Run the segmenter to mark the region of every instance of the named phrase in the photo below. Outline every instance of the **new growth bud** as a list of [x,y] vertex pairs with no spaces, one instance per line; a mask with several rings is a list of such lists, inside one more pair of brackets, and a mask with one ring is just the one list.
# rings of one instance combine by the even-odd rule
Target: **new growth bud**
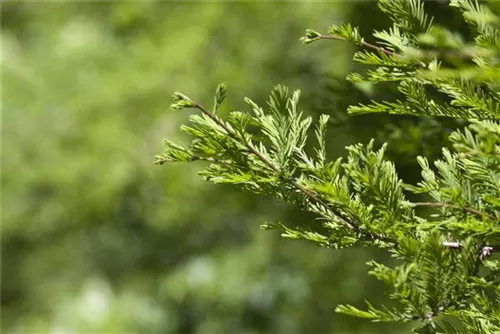
[[225,83],[222,83],[217,86],[215,97],[214,100],[214,111],[213,109],[214,113],[223,102],[226,96],[226,93],[227,87]]
[[304,44],[308,44],[320,39],[321,34],[319,32],[309,29],[306,30],[306,34],[305,36],[300,38],[300,41]]
[[179,92],[175,92],[172,96],[172,102],[173,102],[170,107],[174,110],[180,110],[186,108],[191,108],[196,106],[195,102],[194,102],[186,96],[183,94]]

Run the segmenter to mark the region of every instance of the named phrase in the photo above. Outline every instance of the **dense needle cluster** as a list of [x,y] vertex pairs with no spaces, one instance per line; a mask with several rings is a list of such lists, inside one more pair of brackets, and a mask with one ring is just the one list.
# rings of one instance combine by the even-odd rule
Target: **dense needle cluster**
[[[273,196],[315,214],[322,225],[322,230],[304,226],[291,228],[282,223],[264,224],[263,228],[281,230],[284,237],[306,239],[325,247],[336,248],[367,246],[383,248],[399,261],[394,268],[372,261],[370,274],[389,285],[392,297],[400,307],[375,306],[368,302],[366,311],[347,305],[337,306],[338,312],[378,321],[413,321],[415,333],[500,333],[500,262],[495,254],[500,253],[500,102],[500,17],[483,4],[470,0],[452,0],[450,5],[463,13],[475,36],[473,41],[464,40],[459,34],[437,25],[425,14],[423,2],[379,0],[379,7],[394,22],[391,28],[373,33],[379,44],[367,43],[356,28],[348,24],[334,25],[325,34],[309,29],[301,42],[308,43],[324,39],[349,41],[361,47],[352,58],[356,62],[373,66],[364,73],[352,73],[346,78],[351,81],[394,82],[404,98],[396,101],[373,101],[369,104],[350,106],[349,114],[382,112],[401,114],[454,117],[467,120],[468,126],[451,134],[452,149],[443,148],[441,159],[431,163],[424,157],[417,158],[422,170],[422,181],[413,185],[407,184],[398,177],[394,164],[385,158],[386,144],[377,149],[373,141],[347,147],[347,157],[331,161],[326,158],[325,136],[329,117],[323,114],[315,122],[299,109],[299,92],[280,86],[274,87],[265,108],[246,97],[250,112],[232,111],[225,120],[216,113],[224,100],[226,89],[224,83],[218,86],[211,109],[180,93],[174,93],[172,109],[194,108],[198,110],[181,129],[194,138],[187,147],[165,140],[165,151],[156,157],[156,163],[206,161],[209,166],[198,173],[207,181],[232,184],[253,192]],[[411,202],[412,194],[427,195],[427,202]]]

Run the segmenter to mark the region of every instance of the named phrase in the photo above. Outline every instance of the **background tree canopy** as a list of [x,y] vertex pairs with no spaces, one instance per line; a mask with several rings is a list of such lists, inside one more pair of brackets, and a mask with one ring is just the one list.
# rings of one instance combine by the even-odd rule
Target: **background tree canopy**
[[[196,166],[175,165],[165,169],[154,166],[152,157],[161,149],[161,138],[181,136],[176,130],[188,115],[167,112],[173,90],[185,91],[201,100],[210,100],[217,82],[226,81],[230,86],[226,110],[243,109],[242,94],[262,104],[276,82],[303,90],[302,107],[309,113],[326,113],[332,116],[328,146],[331,158],[341,154],[345,145],[378,135],[392,142],[392,158],[404,162],[422,152],[431,157],[445,144],[446,128],[457,126],[453,121],[374,115],[345,118],[347,105],[377,97],[395,96],[397,92],[373,85],[355,85],[342,79],[354,69],[351,60],[353,47],[346,43],[301,45],[298,40],[307,26],[327,28],[334,21],[361,22],[365,36],[388,22],[372,2],[343,2],[326,3],[234,2],[204,3],[149,2],[64,2],[50,3],[6,2],[2,7],[3,141],[2,172],[2,330],[12,333],[43,332],[114,333],[125,332],[188,333],[339,333],[402,332],[405,328],[362,321],[333,313],[337,304],[362,305],[364,299],[387,301],[381,284],[366,275],[365,262],[371,259],[385,260],[379,250],[353,249],[332,252],[301,241],[283,241],[278,234],[260,232],[259,222],[279,220],[302,223],[312,218],[282,203],[202,182],[196,175]],[[461,17],[439,2],[428,5],[428,11],[443,11],[448,22],[460,31]],[[400,171],[402,178],[416,179],[416,165],[405,163]]]

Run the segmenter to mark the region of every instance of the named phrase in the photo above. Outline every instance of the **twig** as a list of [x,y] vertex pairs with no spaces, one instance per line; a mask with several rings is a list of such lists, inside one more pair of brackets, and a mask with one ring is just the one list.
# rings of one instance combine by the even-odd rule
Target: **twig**
[[[457,249],[461,249],[462,247],[463,246],[459,243],[461,242],[451,241],[446,241],[448,242],[443,242],[443,245],[450,248]],[[499,252],[500,250],[500,245],[484,245],[486,246],[482,246],[482,248],[484,251]]]
[[[385,242],[395,243],[385,236],[369,232],[363,231],[359,225],[353,222],[350,222],[341,217],[341,215],[313,192],[294,180],[285,178],[285,180],[308,197],[313,202],[320,204],[341,220],[347,227],[368,238],[374,240],[379,240]],[[221,127],[231,138],[245,145],[249,151],[268,167],[276,173],[280,173],[280,170],[270,161],[245,140],[241,139],[236,132],[231,129],[212,113],[201,105],[193,101],[195,107]]]
[[411,205],[415,207],[420,206],[438,207],[443,208],[450,208],[454,209],[461,210],[477,215],[481,217],[486,217],[494,221],[496,220],[496,217],[490,215],[482,212],[473,208],[467,207],[461,207],[457,205],[445,203],[435,202],[412,202]]
[[[388,50],[382,47],[363,41],[359,43],[359,45],[364,47],[373,49],[381,52],[386,54],[387,55],[392,56],[397,55],[392,51]],[[333,35],[329,35],[321,34],[317,37],[320,39],[329,39],[346,41],[346,39],[342,37]]]
[[[391,51],[380,46],[363,41],[359,42],[361,43],[355,43],[353,44],[357,45],[375,50],[385,54],[389,56],[396,56],[397,52]],[[318,34],[317,37],[319,39],[326,39],[333,40],[348,41],[344,38],[339,36],[332,35]],[[417,65],[423,68],[426,68],[426,65],[424,63],[420,62],[420,63],[414,65]],[[392,65],[387,65],[390,66]]]
[[[482,260],[490,256],[495,252],[500,252],[500,245],[486,245],[481,247],[481,254],[480,256],[481,260]],[[443,246],[453,249],[457,249],[458,250],[462,248],[462,245],[458,242],[451,242],[446,241],[448,242],[443,242]]]
[[497,158],[500,157],[500,152],[495,151],[493,152],[484,152],[477,150],[469,150],[462,153],[478,156],[488,156]]

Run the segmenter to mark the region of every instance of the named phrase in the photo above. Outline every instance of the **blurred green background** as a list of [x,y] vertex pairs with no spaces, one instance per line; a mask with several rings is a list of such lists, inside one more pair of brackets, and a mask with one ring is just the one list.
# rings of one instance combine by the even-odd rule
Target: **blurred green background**
[[[1,326],[4,333],[402,333],[406,328],[388,324],[377,324],[333,313],[337,303],[363,304],[364,299],[386,302],[385,287],[367,275],[366,261],[373,258],[384,259],[384,255],[371,249],[327,250],[305,242],[280,239],[278,233],[259,231],[259,223],[279,221],[292,224],[308,222],[312,218],[274,200],[202,182],[196,174],[199,165],[153,166],[154,155],[162,152],[161,139],[185,140],[178,128],[189,114],[169,111],[171,93],[177,90],[210,105],[217,82],[227,82],[229,90],[224,110],[245,109],[244,95],[264,105],[271,87],[279,82],[303,92],[302,106],[307,112],[332,114],[329,145],[332,158],[341,155],[345,145],[377,136],[393,118],[383,115],[346,118],[345,111],[348,104],[394,93],[392,89],[351,85],[342,78],[356,67],[351,64],[352,46],[341,42],[301,45],[298,40],[307,27],[325,31],[331,23],[345,20],[361,26],[361,32],[368,38],[372,29],[386,27],[387,21],[372,2],[114,2],[6,2],[2,6],[2,247]],[[413,132],[397,133],[400,154],[421,153],[419,128]],[[419,178],[412,164],[401,171],[405,177]],[[397,118],[396,122],[415,122],[410,118]]]

